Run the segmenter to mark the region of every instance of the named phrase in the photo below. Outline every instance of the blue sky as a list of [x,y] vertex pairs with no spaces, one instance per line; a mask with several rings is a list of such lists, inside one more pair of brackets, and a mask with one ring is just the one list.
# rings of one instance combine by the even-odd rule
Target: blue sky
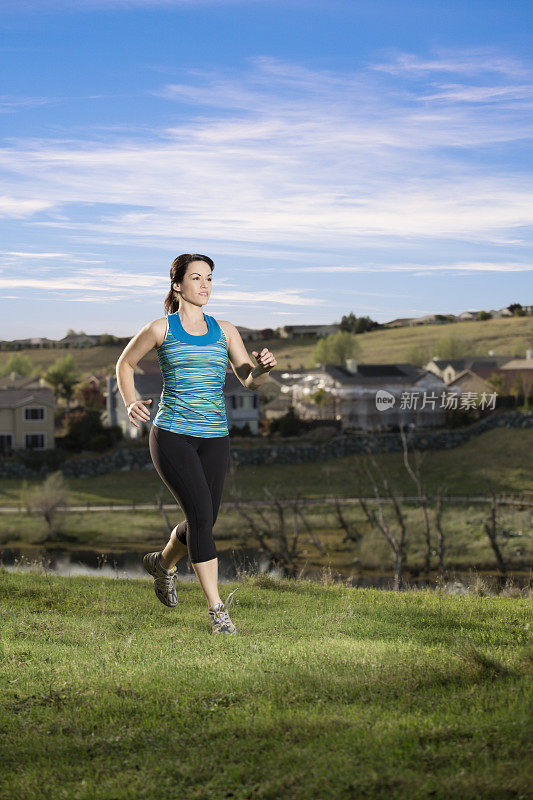
[[523,2],[376,0],[371,2],[176,0],[1,0],[0,283],[3,295],[0,337],[61,336],[71,329],[131,336],[149,320],[162,316],[172,259],[182,252],[202,252],[214,258],[213,291],[205,313],[249,327],[338,322],[343,314],[367,315],[381,322],[400,317],[533,303],[532,242],[533,195],[531,158],[533,66],[530,44],[533,4]]

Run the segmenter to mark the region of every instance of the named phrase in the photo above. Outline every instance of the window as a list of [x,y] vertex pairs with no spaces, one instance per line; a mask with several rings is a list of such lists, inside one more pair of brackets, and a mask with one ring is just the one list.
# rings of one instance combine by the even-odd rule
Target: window
[[4,434],[0,434],[0,453],[6,454],[8,452],[13,449],[13,435],[9,433]]
[[45,411],[44,407],[27,407],[24,409],[25,413],[24,417],[25,421],[43,421],[45,418]]
[[28,449],[43,449],[45,446],[45,438],[44,434],[40,433],[35,433],[33,434],[25,434],[25,447]]

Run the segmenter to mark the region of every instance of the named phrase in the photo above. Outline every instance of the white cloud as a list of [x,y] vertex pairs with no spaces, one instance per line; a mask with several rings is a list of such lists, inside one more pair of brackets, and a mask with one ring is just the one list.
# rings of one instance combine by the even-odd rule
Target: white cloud
[[437,57],[427,58],[409,53],[400,53],[393,55],[388,63],[373,63],[368,66],[372,69],[394,75],[407,74],[421,75],[438,72],[474,75],[490,73],[498,73],[514,77],[519,77],[529,72],[528,67],[524,65],[517,59],[510,56],[502,56],[498,51],[491,47],[482,47],[454,48],[437,46],[433,49]]
[[[291,268],[291,271],[314,272],[354,272],[358,273],[367,272],[379,273],[384,272],[412,272],[416,274],[425,274],[429,275],[433,273],[440,274],[450,271],[495,272],[525,272],[533,270],[533,263],[497,262],[482,261],[478,262],[471,262],[466,261],[455,263],[446,263],[429,265],[425,263],[401,264],[382,264],[371,266],[315,266],[296,268]],[[375,293],[362,292],[367,295]],[[417,271],[423,269],[423,273]],[[401,296],[397,294],[393,296]]]
[[[142,273],[137,272],[133,280],[131,273],[102,267],[80,268],[73,275],[66,275],[63,270],[58,269],[56,275],[49,274],[44,278],[37,274],[25,274],[14,268],[11,275],[0,275],[0,290],[45,290],[48,297],[56,295],[56,299],[68,301],[104,301],[115,302],[127,297],[129,302],[139,300],[144,301],[148,298],[159,299],[166,293],[168,280],[160,274]],[[239,290],[228,287],[223,278],[216,281],[210,300],[218,305],[226,304],[252,306],[270,304],[307,307],[321,305],[321,299],[310,296],[308,290],[299,288]]]
[[39,199],[27,198],[20,198],[4,195],[0,195],[0,217],[13,218],[23,218],[31,216],[37,212],[52,208],[54,203],[44,198]]
[[12,261],[15,259],[18,261],[26,259],[31,260],[57,260],[66,259],[72,263],[82,263],[101,264],[105,261],[92,259],[81,259],[73,255],[65,253],[43,252],[5,251],[0,251],[0,257],[4,256],[3,261]]
[[[12,196],[0,200],[0,214],[27,220],[25,225],[68,234],[71,240],[176,247],[192,252],[200,242],[238,253],[292,250],[287,259],[304,251],[340,250],[365,245],[392,248],[407,243],[450,238],[471,242],[519,244],[533,219],[533,188],[523,166],[500,165],[491,148],[510,148],[531,139],[531,120],[523,101],[531,97],[530,72],[515,60],[484,52],[442,55],[430,60],[403,53],[391,65],[373,63],[368,70],[342,72],[322,71],[264,56],[252,58],[248,73],[191,69],[189,79],[159,87],[153,94],[196,107],[196,115],[164,128],[128,136],[115,130],[104,145],[100,137],[14,140],[0,152],[0,168],[4,169]],[[472,75],[491,71],[505,75],[506,85],[480,87],[419,81],[427,73],[432,79],[438,70]],[[414,86],[404,76],[414,73],[418,76]],[[521,83],[508,83],[517,74]]]

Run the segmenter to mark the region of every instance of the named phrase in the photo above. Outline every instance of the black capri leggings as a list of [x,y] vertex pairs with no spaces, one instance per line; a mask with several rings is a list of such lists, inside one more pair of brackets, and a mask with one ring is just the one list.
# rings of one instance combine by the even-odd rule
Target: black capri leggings
[[187,545],[192,564],[207,561],[218,556],[213,537],[213,527],[216,521],[221,500],[225,478],[230,458],[230,435],[219,437],[199,437],[187,434],[174,432],[152,425],[149,436],[149,451],[156,470],[161,478],[185,513],[186,520],[178,525],[176,533],[178,540]]

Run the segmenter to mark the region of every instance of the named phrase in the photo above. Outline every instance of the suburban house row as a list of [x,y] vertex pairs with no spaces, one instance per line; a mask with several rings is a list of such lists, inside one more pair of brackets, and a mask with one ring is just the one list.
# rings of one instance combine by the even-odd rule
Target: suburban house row
[[[439,404],[402,408],[402,394],[434,396],[468,393],[491,395],[495,391],[488,381],[495,373],[503,378],[502,394],[508,394],[517,376],[531,392],[533,377],[533,350],[529,349],[524,358],[493,354],[492,350],[487,357],[446,360],[436,356],[422,368],[408,363],[362,364],[348,358],[343,366],[324,364],[314,369],[293,371],[272,370],[262,392],[245,389],[230,368],[227,372],[223,390],[229,429],[237,431],[247,424],[253,435],[259,434],[262,423],[284,415],[291,404],[300,418],[307,420],[330,420],[343,430],[387,430],[401,424],[419,428],[438,427],[444,423],[445,411]],[[0,452],[6,454],[15,449],[49,449],[55,447],[54,411],[58,405],[65,405],[64,400],[56,401],[53,391],[43,379],[12,375],[0,379]],[[143,435],[143,428],[131,425],[118,389],[115,375],[94,375],[89,379],[104,395],[106,408],[102,410],[102,423],[109,426],[119,425],[125,438],[134,439]],[[151,421],[156,415],[163,384],[158,362],[142,359],[133,373],[137,400],[151,400],[150,413]],[[385,411],[378,408],[376,402],[377,392],[384,392],[395,401]]]

